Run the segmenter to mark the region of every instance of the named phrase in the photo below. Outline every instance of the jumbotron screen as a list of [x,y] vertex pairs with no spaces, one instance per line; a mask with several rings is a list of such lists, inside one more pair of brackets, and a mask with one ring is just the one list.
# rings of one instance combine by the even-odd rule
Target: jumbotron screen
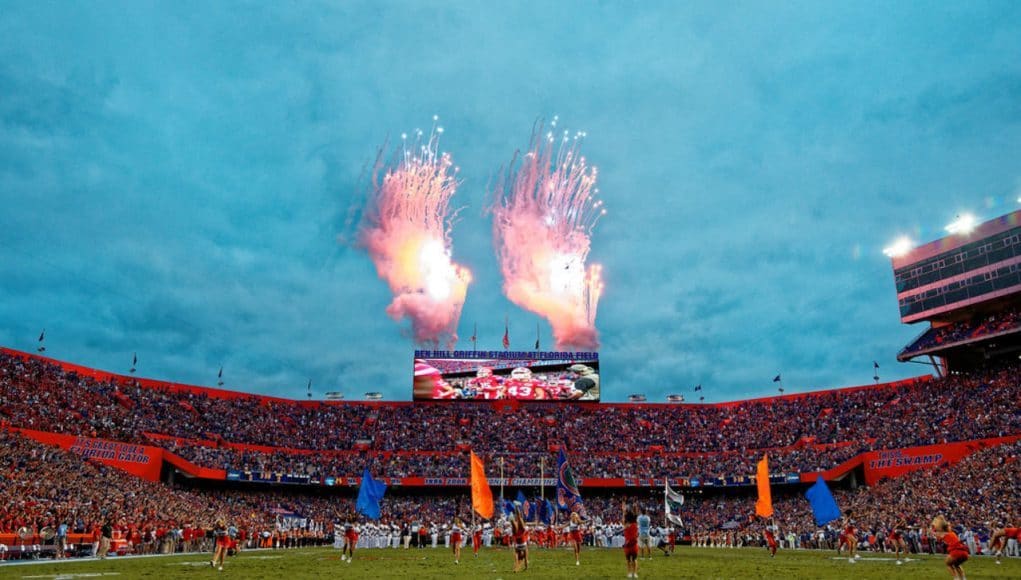
[[519,352],[495,351],[416,351],[414,363],[413,396],[415,401],[438,400],[499,400],[504,399],[558,401],[600,401],[599,359],[596,352]]

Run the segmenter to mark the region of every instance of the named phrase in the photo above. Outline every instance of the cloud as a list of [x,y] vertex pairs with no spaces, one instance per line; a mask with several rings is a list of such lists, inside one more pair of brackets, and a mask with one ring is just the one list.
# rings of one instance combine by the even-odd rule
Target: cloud
[[903,230],[933,240],[953,213],[979,207],[987,196],[1006,200],[995,212],[1015,208],[1021,128],[1021,8],[1013,4],[933,7],[925,5],[742,5],[739,10],[649,2],[626,7],[585,3],[417,6],[406,3],[358,2],[244,10],[229,5],[8,6],[0,34],[0,342],[29,350],[45,325],[50,354],[85,364],[124,371],[137,350],[143,375],[210,385],[221,363],[230,387],[301,398],[309,376],[318,390],[383,391],[388,398],[409,398],[412,341],[383,314],[389,293],[363,255],[336,241],[365,186],[364,172],[383,138],[444,118],[444,146],[455,156],[464,180],[452,204],[466,207],[453,233],[454,256],[474,273],[458,333],[465,338],[477,322],[481,346],[498,347],[506,313],[514,345],[532,344],[536,318],[504,300],[485,207],[497,168],[526,144],[533,121],[559,113],[562,127],[587,131],[586,157],[599,168],[599,186],[609,214],[594,231],[590,260],[602,264],[607,285],[596,324],[604,343],[602,373],[608,399],[643,390],[652,399],[702,382],[711,400],[771,393],[777,371],[792,390],[870,382],[872,359],[891,380],[920,372],[894,362],[895,353],[920,330],[899,324],[889,264],[879,250]]

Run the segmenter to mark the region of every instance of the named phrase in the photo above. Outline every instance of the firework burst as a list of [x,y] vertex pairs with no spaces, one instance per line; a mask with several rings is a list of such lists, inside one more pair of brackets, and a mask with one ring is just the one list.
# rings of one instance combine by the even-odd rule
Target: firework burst
[[593,228],[606,211],[596,189],[597,168],[588,165],[579,150],[585,133],[557,132],[555,117],[550,131],[546,132],[540,123],[533,132],[529,151],[516,154],[494,190],[494,241],[504,280],[504,292],[512,302],[544,317],[551,323],[557,349],[597,349],[599,341],[594,322],[603,287],[601,267],[595,264],[586,266]]
[[469,270],[452,261],[450,233],[457,211],[451,211],[451,200],[458,186],[457,172],[450,155],[438,149],[443,128],[434,124],[428,135],[419,129],[410,137],[404,134],[390,161],[384,161],[385,145],[380,150],[373,174],[371,193],[359,233],[360,242],[373,260],[380,278],[386,281],[394,296],[386,311],[394,320],[411,319],[413,338],[417,343],[434,346],[443,344],[451,348],[457,341],[456,331],[471,275]]

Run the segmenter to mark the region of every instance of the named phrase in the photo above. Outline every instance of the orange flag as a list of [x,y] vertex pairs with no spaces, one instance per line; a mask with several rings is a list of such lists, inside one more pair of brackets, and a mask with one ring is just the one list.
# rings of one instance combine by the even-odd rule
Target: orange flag
[[764,517],[769,517],[773,515],[773,509],[771,501],[771,494],[769,481],[768,460],[768,456],[764,454],[763,459],[757,463],[757,475],[756,480],[758,491],[758,499],[756,503],[755,514]]
[[492,518],[494,511],[494,507],[492,493],[484,472],[484,466],[482,460],[472,452],[470,453],[471,469],[471,474],[470,481],[472,497],[472,505],[474,510],[482,517],[487,519]]

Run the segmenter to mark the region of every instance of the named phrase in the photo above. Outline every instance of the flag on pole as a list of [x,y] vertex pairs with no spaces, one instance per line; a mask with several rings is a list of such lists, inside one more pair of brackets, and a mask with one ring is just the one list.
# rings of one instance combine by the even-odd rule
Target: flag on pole
[[223,367],[221,366],[218,373],[218,386],[223,386],[224,382],[222,381],[223,371]]
[[519,503],[526,521],[531,521],[535,519],[535,513],[534,511],[535,507],[534,502],[528,500],[523,491],[519,490],[516,499],[517,503]]
[[877,370],[879,369],[879,365],[877,361],[874,361],[874,369]]
[[758,499],[756,503],[755,510],[756,515],[764,517],[769,517],[773,515],[773,509],[771,501],[771,496],[768,466],[768,456],[764,454],[763,459],[757,463],[757,473],[756,482],[758,490]]
[[702,386],[703,385],[699,384],[694,388],[694,391],[700,391],[702,390]]
[[540,510],[540,520],[547,525],[551,525],[555,523],[556,516],[556,512],[550,500],[546,499],[541,501]]
[[503,346],[505,350],[509,350],[510,345],[509,332],[509,322],[505,320],[505,332],[502,341]]
[[773,382],[781,382],[781,375],[779,374],[774,377]]
[[137,360],[137,353],[133,353],[133,359],[131,367],[128,372],[132,374],[136,372]]
[[380,502],[388,486],[384,482],[375,480],[372,477],[367,466],[364,469],[356,504],[357,511],[370,519],[376,520],[380,518]]
[[477,342],[477,323],[473,323],[473,333],[470,339],[471,342],[473,346],[473,350],[475,349]]
[[568,462],[565,451],[561,448],[558,455],[556,476],[557,492],[557,507],[562,510],[573,512],[578,512],[581,517],[586,517],[584,505],[581,498],[579,488],[573,475],[573,472]]
[[311,398],[312,394],[311,389],[312,383],[311,379],[308,380],[307,389],[307,394],[308,398]]
[[539,351],[540,349],[540,330],[539,323],[537,323],[536,329],[537,331],[536,336],[535,347],[535,351]]
[[817,482],[806,491],[805,495],[811,505],[816,524],[821,527],[832,521],[841,518],[841,512],[825,482],[821,474],[817,478]]
[[37,348],[37,352],[45,352],[46,348],[44,344],[43,345],[45,338],[45,329],[43,329],[40,335],[38,340],[39,344],[39,347]]
[[470,481],[472,497],[472,505],[474,510],[482,517],[487,519],[492,518],[494,511],[494,507],[492,493],[484,472],[484,465],[481,459],[471,451],[470,456],[471,468]]
[[684,496],[672,490],[669,485],[668,479],[665,479],[664,495],[664,499],[666,519],[670,522],[679,526],[684,526],[680,516],[672,513],[679,510],[680,506],[684,504]]

